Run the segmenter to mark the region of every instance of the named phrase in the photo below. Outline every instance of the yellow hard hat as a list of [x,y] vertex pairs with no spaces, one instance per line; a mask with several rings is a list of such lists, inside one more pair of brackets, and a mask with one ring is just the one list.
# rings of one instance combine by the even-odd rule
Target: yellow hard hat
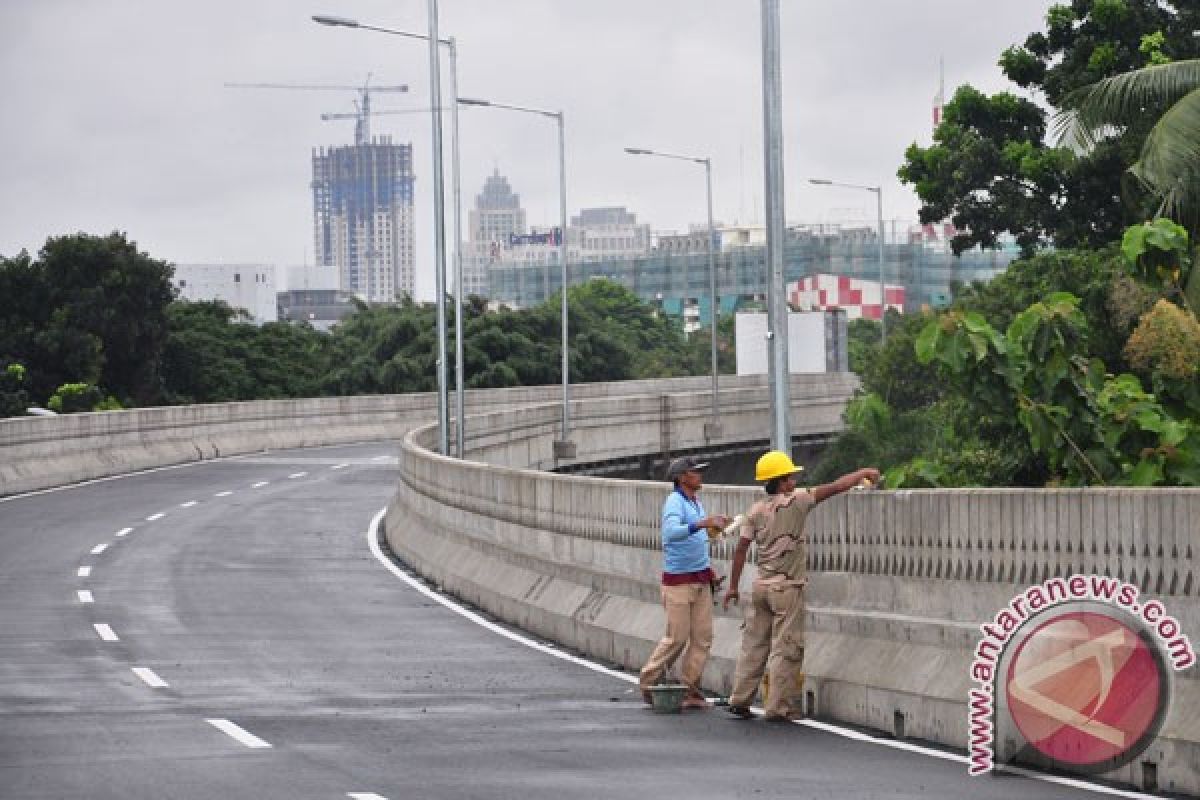
[[803,468],[795,465],[787,454],[780,451],[769,451],[759,458],[756,464],[755,475],[755,481],[767,481],[800,472]]

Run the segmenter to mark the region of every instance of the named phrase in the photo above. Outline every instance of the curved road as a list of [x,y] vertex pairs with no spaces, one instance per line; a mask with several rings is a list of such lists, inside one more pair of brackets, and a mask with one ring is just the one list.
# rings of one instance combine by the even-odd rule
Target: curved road
[[1085,798],[1090,792],[1013,775],[970,779],[962,763],[848,738],[808,726],[735,720],[719,710],[660,716],[643,708],[628,678],[586,668],[506,638],[448,610],[398,577],[373,555],[366,536],[374,514],[389,501],[396,476],[392,449],[384,444],[281,452],[166,469],[0,501],[0,798],[188,798],[476,798],[567,799],[618,798]]

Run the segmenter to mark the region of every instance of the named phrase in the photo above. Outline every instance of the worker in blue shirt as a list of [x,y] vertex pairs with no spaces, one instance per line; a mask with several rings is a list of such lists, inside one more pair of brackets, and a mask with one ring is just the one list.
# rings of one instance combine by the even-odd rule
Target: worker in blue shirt
[[684,708],[707,709],[709,705],[700,689],[700,681],[711,648],[713,635],[713,585],[716,579],[709,560],[709,530],[723,530],[729,521],[721,515],[707,516],[698,496],[703,480],[703,470],[709,465],[690,456],[671,461],[666,477],[674,482],[674,489],[664,502],[661,519],[664,564],[661,593],[667,619],[666,632],[640,673],[639,683],[645,702],[651,702],[650,688],[658,683],[677,658],[683,653],[681,680],[689,689],[683,703]]

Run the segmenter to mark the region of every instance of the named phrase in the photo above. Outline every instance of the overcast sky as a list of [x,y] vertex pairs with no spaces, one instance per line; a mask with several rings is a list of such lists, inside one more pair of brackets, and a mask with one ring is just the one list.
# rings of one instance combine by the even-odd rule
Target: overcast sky
[[[312,262],[311,149],[353,142],[353,121],[323,122],[321,112],[353,112],[354,92],[233,90],[225,82],[321,84],[410,84],[409,95],[373,95],[375,109],[428,107],[428,52],[420,42],[370,32],[317,26],[309,16],[324,13],[416,32],[427,31],[425,0],[0,0],[0,175],[0,255],[38,249],[48,235],[122,230],[153,256],[176,262],[262,262],[288,265]],[[440,0],[442,32],[458,39],[461,95],[566,111],[569,213],[583,207],[624,205],[657,230],[682,230],[705,219],[703,170],[699,166],[623,154],[623,146],[634,146],[713,157],[715,217],[726,222],[761,220],[763,203],[760,3],[749,0]],[[782,0],[786,214],[790,223],[875,219],[873,194],[811,186],[809,176],[883,186],[886,218],[916,219],[917,198],[894,178],[905,148],[915,140],[927,145],[940,56],[945,57],[947,94],[964,81],[993,92],[1008,87],[995,64],[1002,50],[1040,27],[1050,0]],[[469,206],[494,167],[508,177],[534,224],[555,224],[559,212],[555,126],[548,119],[492,109],[468,109],[461,114],[464,206]],[[418,297],[432,297],[431,135],[428,115],[374,117],[373,130],[413,144],[417,185]]]

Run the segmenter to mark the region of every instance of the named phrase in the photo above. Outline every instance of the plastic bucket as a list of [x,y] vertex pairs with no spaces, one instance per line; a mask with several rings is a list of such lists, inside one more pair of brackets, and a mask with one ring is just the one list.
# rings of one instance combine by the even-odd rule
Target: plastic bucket
[[688,692],[688,687],[681,685],[662,685],[651,687],[652,707],[655,712],[662,713],[681,713],[682,703]]

